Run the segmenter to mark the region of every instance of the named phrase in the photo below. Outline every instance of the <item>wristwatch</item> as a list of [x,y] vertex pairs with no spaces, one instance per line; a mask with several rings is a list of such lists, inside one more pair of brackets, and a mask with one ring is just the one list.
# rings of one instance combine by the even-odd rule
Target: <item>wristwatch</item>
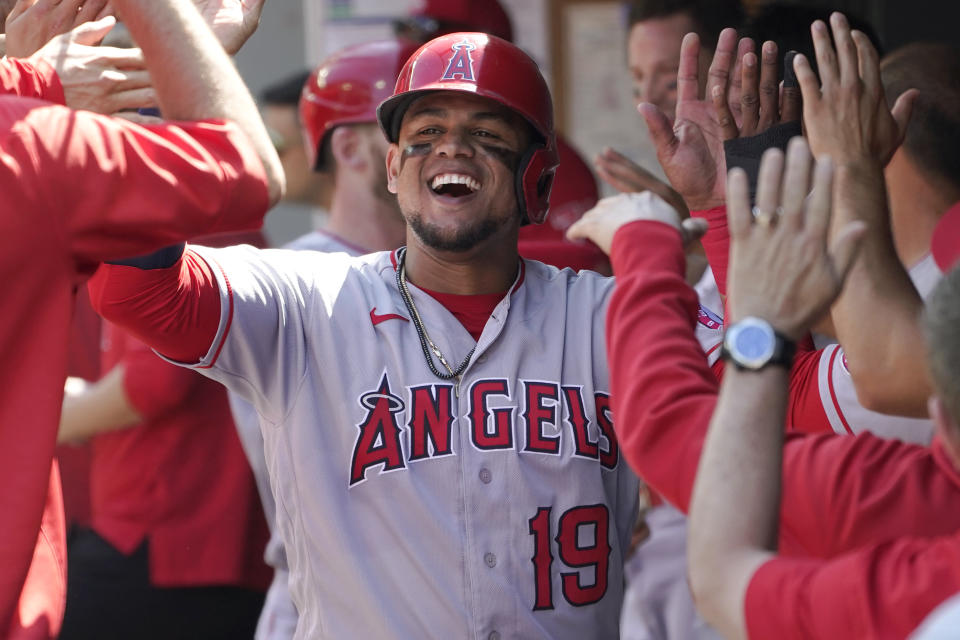
[[728,328],[725,333],[721,354],[724,359],[733,363],[739,370],[759,371],[770,364],[790,368],[796,348],[795,342],[774,330],[768,322],[762,319],[750,316],[743,319]]

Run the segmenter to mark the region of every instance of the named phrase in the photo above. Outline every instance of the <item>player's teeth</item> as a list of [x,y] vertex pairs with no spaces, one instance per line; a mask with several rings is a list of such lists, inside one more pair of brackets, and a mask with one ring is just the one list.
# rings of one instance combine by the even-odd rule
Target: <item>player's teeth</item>
[[480,183],[471,177],[458,174],[443,174],[435,177],[432,182],[431,188],[435,190],[446,184],[462,184],[466,186],[472,191],[477,191],[480,187]]

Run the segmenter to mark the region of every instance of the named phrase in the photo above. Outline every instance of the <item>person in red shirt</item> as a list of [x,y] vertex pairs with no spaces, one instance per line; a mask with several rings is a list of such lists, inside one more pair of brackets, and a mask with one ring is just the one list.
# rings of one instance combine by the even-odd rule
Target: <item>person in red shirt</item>
[[[898,261],[885,258],[896,253],[883,232],[874,233],[872,226],[866,242],[867,254],[884,256],[877,268],[858,261],[851,276],[852,287],[836,303],[825,320],[830,320],[844,350],[835,347],[815,350],[808,344],[802,345],[791,373],[791,390],[787,422],[790,428],[811,432],[830,431],[857,433],[869,422],[887,422],[877,432],[926,443],[933,428],[928,423],[900,418],[883,418],[861,406],[850,396],[842,404],[837,396],[838,368],[848,397],[864,388],[874,397],[884,391],[893,399],[878,408],[904,416],[926,417],[921,398],[929,387],[928,376],[913,356],[918,336],[915,318],[922,304],[909,275]],[[711,224],[702,242],[721,293],[725,293],[726,267],[729,243],[726,230],[723,183],[730,147],[725,154],[724,138],[737,135],[732,116],[726,106],[715,112],[721,101],[737,48],[735,31],[729,28],[721,34],[705,97],[699,97],[695,86],[682,93],[677,112],[676,133],[665,116],[650,105],[641,105],[665,173],[684,198],[693,204],[693,216],[706,219]],[[799,135],[798,122],[789,123],[788,113],[799,112],[799,107],[790,108],[789,87],[784,90],[782,104],[768,106],[777,111],[770,118],[777,126],[752,137],[733,142],[752,142],[751,154],[772,144],[783,147],[791,135]],[[699,46],[695,34],[687,34],[682,47],[682,74],[696,74]],[[900,302],[885,309],[884,322],[863,323],[864,310],[888,296]],[[878,340],[891,341],[887,353],[872,348]],[[889,160],[895,148],[881,150],[884,163]],[[729,120],[735,133],[731,134],[718,123]],[[888,229],[891,223],[884,219],[876,229]],[[895,382],[901,375],[909,380],[900,387]],[[771,116],[765,116],[760,102],[761,121]],[[888,332],[886,324],[898,330]],[[911,101],[914,93],[904,93]]]
[[[61,83],[50,67],[9,59],[0,62],[2,137],[2,226],[7,245],[0,263],[8,312],[0,320],[0,346],[5,358],[0,373],[0,520],[4,525],[4,543],[0,548],[0,633],[9,638],[55,636],[62,613],[64,581],[63,534],[58,484],[51,468],[66,369],[67,338],[74,284],[101,260],[121,259],[213,230],[255,228],[283,188],[282,172],[253,102],[227,55],[187,0],[119,0],[113,5],[142,46],[161,106],[170,117],[184,122],[145,127],[64,107]],[[239,20],[224,20],[227,29],[242,33]]]
[[[91,439],[91,523],[75,532],[69,543],[67,605],[60,638],[167,638],[178,637],[229,638],[252,637],[271,572],[262,559],[268,534],[254,479],[236,433],[224,387],[162,360],[142,343],[112,324],[104,323],[102,369],[107,372],[100,381],[64,398],[59,437],[62,441]],[[200,241],[213,247],[244,243],[265,247],[263,235],[258,232],[207,237]]]
[[[778,534],[773,537],[783,565],[811,568],[820,563],[837,562],[833,580],[824,578],[824,591],[796,595],[807,583],[785,579],[774,588],[749,591],[762,594],[751,609],[757,621],[788,619],[775,637],[791,637],[812,620],[830,624],[877,624],[872,627],[835,627],[823,637],[882,637],[887,627],[901,638],[942,600],[960,588],[956,557],[951,561],[951,538],[960,528],[960,472],[950,444],[941,436],[929,447],[879,438],[867,432],[856,436],[792,433],[785,436],[782,466],[782,493]],[[678,231],[661,222],[616,223],[617,231],[600,232],[591,213],[573,232],[587,232],[602,247],[611,247],[617,283],[608,318],[608,349],[613,375],[613,407],[622,418],[618,433],[625,455],[647,482],[684,510],[688,510],[692,483],[703,450],[706,427],[717,404],[717,383],[690,328],[696,320],[696,296],[684,280],[684,252]],[[738,493],[736,506],[724,505],[731,518],[742,518],[748,493]],[[728,594],[731,584],[702,587],[698,598]],[[720,578],[730,573],[692,558],[689,563]],[[720,544],[716,535],[723,527],[708,526],[704,546]],[[918,599],[902,589],[907,584],[926,590]],[[859,571],[876,557],[878,571],[870,575]],[[774,637],[770,626],[750,637]],[[916,549],[932,549],[917,563]],[[835,609],[811,612],[810,606],[828,606]],[[755,469],[741,458],[737,469]],[[750,486],[762,485],[765,481],[750,477]],[[883,619],[872,619],[870,611],[883,613]],[[882,543],[902,537],[902,544]],[[669,455],[662,441],[672,442]],[[728,475],[713,486],[730,482]],[[737,421],[745,422],[742,407]]]
[[[694,295],[684,283],[678,219],[606,206],[606,220],[592,213],[573,232],[588,234],[602,246],[611,247],[618,284],[608,316],[608,337],[619,437],[630,462],[659,489],[674,488],[670,497],[686,507],[695,464],[701,463],[692,510],[690,552],[691,581],[702,614],[730,637],[904,637],[938,604],[960,588],[957,500],[960,496],[960,430],[954,417],[957,354],[951,352],[958,312],[960,274],[953,272],[929,306],[934,377],[940,397],[929,404],[939,432],[932,449],[864,434],[853,436],[788,434],[781,446],[786,404],[787,361],[769,355],[768,366],[738,357],[739,368],[729,367],[718,403],[715,384],[689,328],[695,317]],[[882,178],[877,165],[891,139],[903,134],[904,112],[895,108],[898,121],[879,108],[875,55],[861,33],[850,34],[841,16],[833,17],[834,36],[847,57],[856,43],[865,77],[856,79],[857,60],[841,59],[840,68],[823,70],[823,93],[803,59],[797,62],[812,138],[820,144],[828,127],[838,164],[834,231],[848,239],[826,252],[824,237],[828,227],[831,162],[821,162],[805,220],[802,205],[808,190],[810,160],[802,142],[793,144],[781,201],[779,197],[782,157],[773,151],[762,170],[755,219],[752,223],[744,175],[739,170],[730,177],[731,316],[735,321],[752,314],[795,341],[839,291],[842,276],[849,270],[852,236],[886,215]],[[666,449],[656,443],[669,439],[684,446],[659,464],[644,456],[645,443],[662,456]],[[823,24],[814,29],[819,50],[830,46]],[[715,420],[701,461],[704,427],[713,413]],[[837,90],[861,82],[854,92]],[[660,222],[627,223],[638,218]]]

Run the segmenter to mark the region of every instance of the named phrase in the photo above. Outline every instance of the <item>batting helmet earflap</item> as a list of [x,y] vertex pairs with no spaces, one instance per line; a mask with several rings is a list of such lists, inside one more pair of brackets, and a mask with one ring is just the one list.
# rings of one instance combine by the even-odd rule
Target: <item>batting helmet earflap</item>
[[426,93],[438,91],[454,91],[468,93],[494,100],[521,116],[532,126],[538,137],[525,152],[518,167],[516,190],[521,213],[528,220],[539,224],[545,220],[549,206],[549,198],[554,174],[559,163],[550,92],[535,61],[515,45],[496,37],[481,33],[453,33],[431,40],[414,53],[401,70],[393,95],[382,103],[376,112],[378,120],[389,141],[397,144],[403,115],[412,102]]
[[299,104],[300,117],[304,129],[310,166],[315,170],[322,170],[323,155],[322,148],[328,134],[337,126],[347,124],[377,123],[376,107],[391,95],[403,64],[417,48],[416,44],[406,40],[396,39],[367,43],[348,47],[327,58],[310,74],[303,88]]

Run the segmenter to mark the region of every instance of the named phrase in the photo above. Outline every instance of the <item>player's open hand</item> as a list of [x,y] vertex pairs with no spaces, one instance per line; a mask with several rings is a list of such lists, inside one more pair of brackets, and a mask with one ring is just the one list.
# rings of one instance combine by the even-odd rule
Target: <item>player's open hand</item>
[[65,34],[56,37],[31,56],[31,60],[43,60],[55,69],[63,86],[67,106],[76,109],[83,109],[105,114],[112,114],[121,110],[155,106],[156,97],[140,50],[95,46],[116,23],[112,15],[97,21],[84,24]]
[[600,177],[612,187],[622,193],[637,193],[649,190],[665,200],[684,218],[689,217],[689,211],[680,194],[666,183],[616,150],[606,146],[594,159],[594,165]]
[[796,57],[794,65],[803,96],[803,111],[807,137],[814,156],[830,155],[837,164],[875,159],[886,164],[904,138],[916,91],[910,90],[898,97],[892,110],[888,108],[880,77],[878,55],[868,38],[859,31],[851,31],[846,19],[841,13],[833,13],[830,19],[836,50],[831,42],[827,25],[819,20],[811,26],[820,77],[819,83],[808,61],[801,54]]
[[[727,94],[720,89],[726,79],[719,76],[710,96],[724,140],[758,135],[779,124],[798,121],[801,116],[802,100],[796,77],[791,66],[795,52],[788,52],[785,62],[785,71],[782,89],[777,79],[777,69],[779,60],[777,44],[769,40],[762,45],[760,58],[755,54],[753,40],[743,39],[738,50],[739,59],[734,71],[734,78],[739,80],[740,109],[739,116],[733,112]],[[718,69],[717,74],[725,73],[722,69]]]
[[194,4],[228,53],[234,56],[254,32],[259,24],[265,0],[194,0]]
[[829,157],[821,157],[812,171],[813,162],[805,141],[798,137],[790,141],[784,172],[784,154],[778,149],[770,149],[764,155],[760,168],[756,206],[751,209],[746,173],[740,169],[731,170],[728,180],[728,216],[731,239],[728,302],[733,322],[750,315],[763,318],[788,337],[798,339],[824,313],[839,294],[844,280],[852,264],[866,227],[863,222],[851,222],[844,226],[828,248],[827,239],[830,224],[833,163]]
[[567,237],[572,240],[589,239],[608,255],[610,254],[613,238],[617,231],[626,224],[642,220],[657,221],[672,226],[680,232],[684,248],[704,234],[706,230],[706,220],[689,218],[682,221],[678,212],[660,197],[649,191],[639,193],[626,193],[602,199],[567,230]]
[[68,32],[85,23],[100,19],[110,14],[109,0],[18,0],[9,13],[5,22],[6,44],[6,55],[13,57],[24,58],[31,56],[55,37]]
[[[682,197],[691,210],[701,210],[721,205],[724,201],[726,168],[724,154],[722,132],[711,102],[700,94],[698,77],[700,44],[697,34],[686,34],[682,44],[678,74],[678,85],[676,117],[672,130],[666,116],[653,105],[645,103],[637,107],[647,123],[660,162],[672,186]],[[729,72],[737,45],[736,30],[728,28],[721,32],[707,81],[706,95],[710,96],[718,90],[727,95]]]

